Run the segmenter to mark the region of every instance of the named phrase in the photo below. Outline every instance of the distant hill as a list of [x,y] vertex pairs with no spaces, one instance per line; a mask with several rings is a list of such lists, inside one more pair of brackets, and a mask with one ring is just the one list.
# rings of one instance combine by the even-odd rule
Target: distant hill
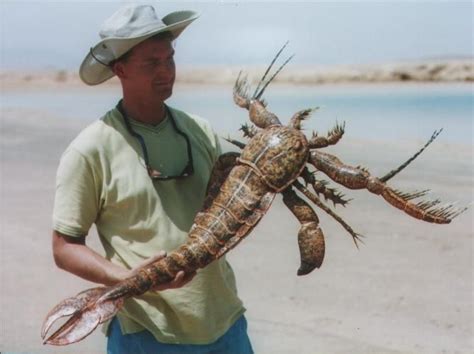
[[[474,82],[474,62],[472,58],[444,59],[440,57],[421,60],[414,60],[400,61],[393,63],[365,65],[329,66],[288,66],[275,78],[275,82],[298,85],[302,84],[306,85],[330,83],[370,83],[393,82]],[[177,83],[196,84],[226,84],[233,83],[241,69],[248,74],[250,80],[254,82],[259,79],[266,67],[236,67],[214,66],[212,67],[180,67],[177,76]],[[83,85],[76,72],[61,70],[51,70],[42,72],[14,71],[0,71],[0,78],[3,88],[40,87],[63,85]],[[118,80],[114,78],[106,82],[103,86],[118,85]]]

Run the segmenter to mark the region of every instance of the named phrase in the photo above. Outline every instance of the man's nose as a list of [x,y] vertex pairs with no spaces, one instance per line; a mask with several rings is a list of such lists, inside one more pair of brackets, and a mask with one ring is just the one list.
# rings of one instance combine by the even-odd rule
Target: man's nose
[[173,67],[167,66],[163,66],[159,68],[156,69],[154,74],[155,78],[161,82],[166,82],[170,81],[174,79],[175,73],[174,65]]

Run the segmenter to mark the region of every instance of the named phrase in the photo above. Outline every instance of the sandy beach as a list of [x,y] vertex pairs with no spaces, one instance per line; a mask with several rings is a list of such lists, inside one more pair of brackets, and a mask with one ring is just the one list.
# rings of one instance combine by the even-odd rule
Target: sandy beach
[[[433,225],[413,219],[366,191],[349,191],[341,188],[352,200],[346,208],[337,207],[336,211],[358,232],[365,236],[363,245],[357,249],[346,232],[322,211],[317,211],[326,240],[326,256],[322,268],[304,277],[296,277],[299,260],[296,237],[299,225],[278,197],[268,213],[251,235],[227,256],[237,275],[239,293],[246,306],[249,331],[256,353],[342,354],[449,353],[469,354],[473,352],[473,207],[448,225]],[[93,285],[56,268],[51,253],[51,217],[56,167],[60,156],[68,144],[91,119],[66,120],[48,111],[28,108],[7,109],[2,107],[0,126],[0,152],[1,277],[0,306],[1,310],[0,351],[6,353],[104,353],[105,344],[104,336],[98,329],[82,342],[65,347],[42,346],[40,335],[41,324],[48,310],[61,300]],[[474,145],[447,143],[441,137],[408,168],[389,184],[404,190],[429,188],[444,201],[459,201],[460,205],[467,205],[474,199],[473,176]],[[422,140],[399,143],[352,139],[348,133],[338,145],[327,150],[350,164],[367,166],[374,175],[382,175],[408,157],[422,145]],[[102,252],[97,236],[94,230],[88,238],[88,245]],[[50,88],[52,97],[65,88],[60,87],[57,92]]]

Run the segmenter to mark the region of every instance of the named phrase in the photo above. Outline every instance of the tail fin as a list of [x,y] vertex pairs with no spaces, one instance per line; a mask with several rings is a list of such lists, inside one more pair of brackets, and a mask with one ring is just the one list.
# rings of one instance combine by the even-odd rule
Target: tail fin
[[94,331],[97,326],[114,316],[123,305],[124,298],[108,299],[105,297],[103,301],[103,296],[110,289],[105,287],[100,287],[89,289],[80,293],[74,297],[66,299],[53,308],[48,314],[42,326],[41,335],[44,340],[45,336],[53,324],[60,318],[73,315],[72,317],[50,336],[44,341],[44,344],[58,345],[65,345],[80,341]]

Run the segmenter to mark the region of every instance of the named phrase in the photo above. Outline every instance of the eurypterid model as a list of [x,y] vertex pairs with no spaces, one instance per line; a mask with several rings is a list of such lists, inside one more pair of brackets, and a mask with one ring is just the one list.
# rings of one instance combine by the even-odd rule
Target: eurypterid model
[[[60,303],[49,312],[43,325],[41,334],[43,338],[56,320],[65,316],[72,317],[43,342],[48,344],[65,345],[79,341],[91,333],[97,326],[116,314],[126,298],[141,295],[155,285],[170,282],[180,270],[191,272],[204,267],[225,254],[249,234],[269,208],[276,194],[282,192],[284,203],[302,224],[297,237],[302,261],[297,275],[307,274],[322,264],[325,250],[324,237],[316,214],[310,205],[296,193],[295,188],[317,206],[337,220],[351,235],[356,245],[360,236],[336,214],[319,199],[319,193],[334,203],[344,205],[348,202],[342,195],[314,176],[308,165],[330,177],[334,181],[350,189],[364,189],[381,196],[392,205],[413,217],[429,222],[443,224],[448,223],[466,209],[457,209],[451,204],[439,206],[440,200],[416,202],[412,200],[426,194],[427,190],[410,193],[404,193],[388,187],[385,182],[402,170],[436,138],[440,131],[436,131],[422,149],[402,165],[381,178],[374,177],[365,169],[352,167],[344,164],[335,156],[320,151],[319,149],[336,144],[344,134],[344,126],[338,125],[325,137],[314,134],[309,140],[301,131],[301,122],[311,114],[311,109],[301,110],[292,117],[288,126],[282,125],[278,117],[266,109],[266,104],[261,98],[264,90],[289,59],[266,81],[267,75],[284,47],[277,54],[263,76],[253,95],[249,95],[246,80],[239,76],[234,87],[234,100],[237,105],[248,110],[250,119],[259,129],[245,125],[241,128],[250,140],[246,145],[237,141],[229,140],[243,149],[240,154],[232,152],[221,155],[214,167],[203,208],[196,216],[187,242],[158,261],[141,269],[136,275],[114,286],[89,289]],[[311,186],[315,194],[306,187]],[[301,184],[299,177],[306,183]]]

